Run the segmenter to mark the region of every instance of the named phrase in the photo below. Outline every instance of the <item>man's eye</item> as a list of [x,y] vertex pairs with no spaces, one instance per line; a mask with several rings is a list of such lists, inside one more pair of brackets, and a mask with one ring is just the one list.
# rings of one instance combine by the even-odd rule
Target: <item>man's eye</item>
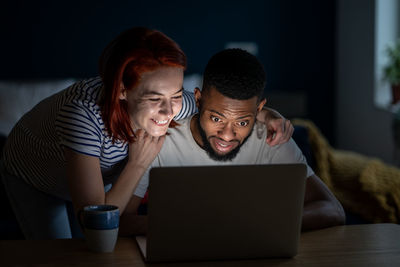
[[153,102],[157,102],[161,99],[159,98],[150,98],[149,100]]
[[211,116],[211,120],[214,122],[218,122],[221,120],[217,117],[213,116]]
[[240,125],[238,126],[244,127],[248,125],[248,121],[242,121],[238,123]]

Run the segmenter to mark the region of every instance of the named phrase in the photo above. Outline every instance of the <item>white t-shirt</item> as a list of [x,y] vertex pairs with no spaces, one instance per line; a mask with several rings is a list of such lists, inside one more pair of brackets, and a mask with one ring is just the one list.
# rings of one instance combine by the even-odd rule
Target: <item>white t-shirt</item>
[[[292,138],[286,143],[275,146],[271,146],[266,143],[267,131],[265,126],[259,123],[255,124],[253,132],[246,142],[241,148],[235,158],[230,161],[219,161],[211,159],[208,155],[206,151],[201,148],[196,142],[193,137],[190,128],[190,122],[192,117],[179,121],[180,126],[168,130],[169,134],[166,138],[161,151],[153,162],[151,167],[174,166],[188,166],[211,165],[234,165],[257,164],[279,164],[300,163],[307,164],[307,178],[314,174],[313,170],[308,165],[304,156]],[[149,168],[139,183],[136,191],[144,195],[148,186],[148,174],[150,169]],[[257,135],[256,127],[259,127],[260,139]]]

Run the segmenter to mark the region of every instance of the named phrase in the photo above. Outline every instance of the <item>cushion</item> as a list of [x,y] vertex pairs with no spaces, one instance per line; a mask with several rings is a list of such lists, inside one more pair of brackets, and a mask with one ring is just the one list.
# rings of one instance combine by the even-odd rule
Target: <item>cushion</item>
[[315,170],[315,160],[313,155],[311,146],[309,140],[308,131],[306,127],[298,125],[294,125],[294,131],[292,137],[302,152],[306,159],[309,166],[314,170]]
[[73,79],[62,79],[60,80],[32,81],[0,81],[0,133],[7,136],[16,122],[18,121],[21,116],[32,108],[43,99],[61,90],[66,88],[76,81]]

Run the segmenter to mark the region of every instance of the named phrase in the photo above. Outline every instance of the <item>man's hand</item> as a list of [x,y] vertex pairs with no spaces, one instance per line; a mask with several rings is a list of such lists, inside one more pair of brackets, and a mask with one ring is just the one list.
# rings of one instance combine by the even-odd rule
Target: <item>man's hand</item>
[[289,141],[293,134],[294,128],[290,121],[286,119],[279,113],[275,110],[268,108],[264,107],[257,115],[257,120],[260,122],[265,124],[267,129],[267,137],[266,142],[271,146],[273,146],[285,143]]

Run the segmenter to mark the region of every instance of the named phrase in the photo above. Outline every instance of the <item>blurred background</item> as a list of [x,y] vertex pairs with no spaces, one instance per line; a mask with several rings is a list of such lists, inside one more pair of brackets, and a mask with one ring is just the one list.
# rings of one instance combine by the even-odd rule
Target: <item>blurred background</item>
[[134,26],[143,26],[160,30],[176,41],[188,56],[187,77],[201,74],[209,58],[218,51],[228,47],[242,47],[255,54],[264,64],[267,74],[267,83],[265,94],[270,105],[289,118],[299,117],[309,119],[315,123],[332,146],[339,149],[349,150],[380,159],[391,164],[398,164],[393,128],[395,113],[388,94],[388,86],[380,81],[381,66],[385,63],[383,48],[399,36],[400,6],[397,0],[274,0],[220,1],[216,0],[190,1],[118,1],[49,1],[7,0],[2,2],[0,13],[0,81],[21,81],[88,78],[97,75],[97,62],[103,48],[122,31]]

